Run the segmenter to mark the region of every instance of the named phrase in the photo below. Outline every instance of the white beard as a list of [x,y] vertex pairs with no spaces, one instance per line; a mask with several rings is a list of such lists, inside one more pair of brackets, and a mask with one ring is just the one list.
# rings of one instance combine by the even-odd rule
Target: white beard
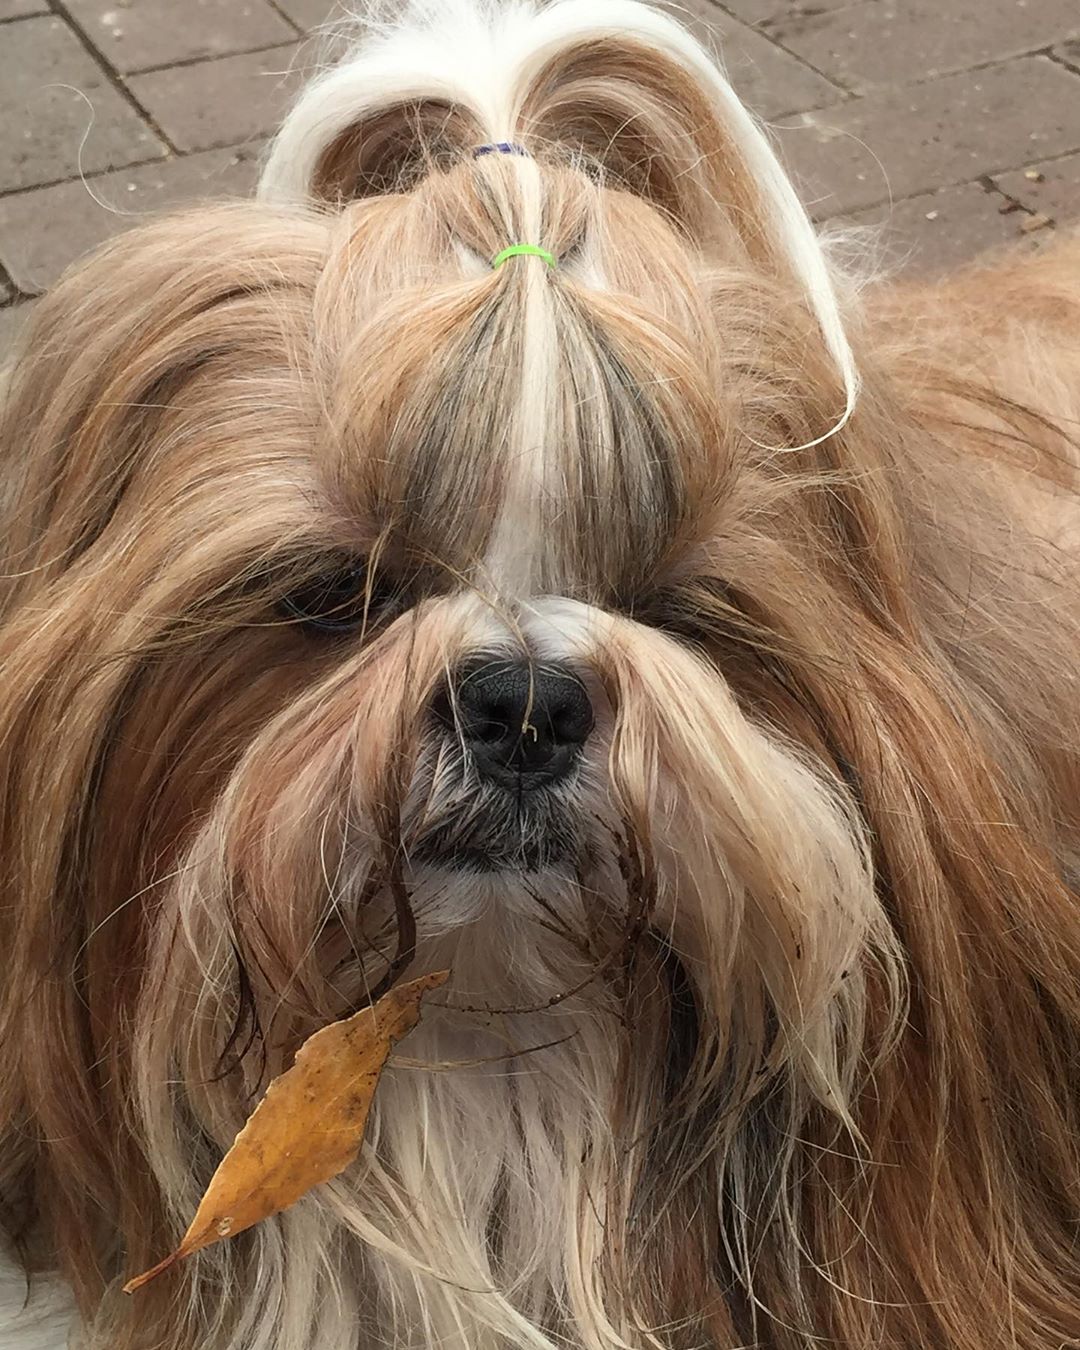
[[[387,1066],[370,1121],[361,1180],[328,1188],[327,1202],[337,1218],[365,1242],[364,1266],[378,1288],[378,1342],[410,1350],[436,1345],[463,1350],[551,1350],[557,1342],[538,1331],[574,1284],[580,1299],[590,1283],[603,1228],[611,1110],[622,1042],[615,1003],[601,973],[575,994],[596,967],[534,921],[545,916],[514,879],[480,878],[462,885],[458,903],[476,916],[463,929],[423,943],[417,968],[454,967],[452,994],[434,996],[418,1029]],[[557,902],[554,908],[580,930],[582,918]]]
[[29,1284],[27,1275],[4,1252],[0,1250],[0,1350],[67,1350],[75,1324],[74,1304],[70,1291],[62,1281],[52,1276],[34,1276]]

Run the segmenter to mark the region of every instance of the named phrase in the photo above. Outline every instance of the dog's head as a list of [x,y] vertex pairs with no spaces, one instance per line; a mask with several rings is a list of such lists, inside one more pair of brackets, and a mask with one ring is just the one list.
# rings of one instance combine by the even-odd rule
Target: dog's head
[[[380,37],[306,95],[271,152],[262,203],[208,209],[133,231],[69,276],[41,306],[30,352],[12,375],[5,414],[3,685],[4,861],[20,1062],[4,1070],[14,1136],[4,1175],[46,1227],[90,1309],[107,1281],[162,1254],[260,1090],[308,1032],[361,1006],[405,973],[449,967],[454,977],[381,1087],[362,1164],[284,1217],[198,1258],[187,1302],[165,1288],[97,1314],[111,1345],[134,1345],[149,1324],[171,1345],[285,1346],[599,1346],[695,1344],[743,1325],[755,1268],[799,1260],[797,1143],[858,1148],[850,1113],[864,1071],[887,1045],[903,999],[893,935],[875,891],[857,766],[870,741],[871,683],[897,682],[886,647],[908,624],[899,550],[876,475],[894,418],[869,394],[852,419],[855,367],[823,253],[764,140],[704,54],[668,19],[630,4],[566,4],[484,20],[459,5]],[[519,242],[551,254],[492,262]]]

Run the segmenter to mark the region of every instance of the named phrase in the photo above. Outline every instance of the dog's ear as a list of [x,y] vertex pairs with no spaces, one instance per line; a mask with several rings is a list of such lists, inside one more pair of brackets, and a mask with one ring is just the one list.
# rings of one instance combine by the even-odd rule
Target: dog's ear
[[705,49],[671,17],[637,0],[558,0],[542,7],[525,0],[500,8],[482,0],[412,0],[397,22],[369,30],[349,56],[309,85],[270,147],[259,190],[266,199],[334,206],[376,194],[408,190],[433,169],[467,163],[480,147],[522,148],[538,161],[574,165],[603,183],[645,199],[675,222],[688,241],[710,259],[741,263],[802,290],[843,379],[850,412],[857,380],[831,276],[813,228],[766,135]]

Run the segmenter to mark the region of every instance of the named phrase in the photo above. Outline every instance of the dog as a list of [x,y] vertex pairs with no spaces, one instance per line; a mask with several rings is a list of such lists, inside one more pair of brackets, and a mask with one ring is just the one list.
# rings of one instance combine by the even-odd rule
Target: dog
[[[663,1350],[890,1346],[902,1350],[1057,1350],[1080,1339],[1080,497],[1080,246],[996,259],[931,286],[867,279],[817,236],[770,144],[708,55],[673,18],[630,0],[431,0],[365,32],[299,99],[267,155],[258,201],[205,207],[133,229],[72,270],[40,304],[3,398],[0,730],[3,861],[0,1128],[9,1346],[103,1350]],[[275,1218],[204,1251],[130,1298],[121,1283],[171,1250],[233,1135],[308,1034],[367,1005],[407,975],[452,971],[384,1072],[358,1163]]]

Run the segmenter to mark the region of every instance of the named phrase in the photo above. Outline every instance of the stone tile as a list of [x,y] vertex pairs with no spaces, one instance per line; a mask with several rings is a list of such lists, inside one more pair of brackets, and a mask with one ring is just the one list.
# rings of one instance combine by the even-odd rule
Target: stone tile
[[291,69],[296,47],[283,47],[264,52],[223,58],[131,77],[127,83],[133,94],[179,150],[190,151],[243,143],[273,132],[303,81],[303,69]]
[[735,23],[731,15],[723,10],[712,0],[679,0],[679,3],[669,3],[661,6],[675,19],[692,32],[712,53],[718,53],[721,46],[721,33],[742,26]]
[[788,8],[781,0],[722,0],[722,8],[733,16],[749,24],[758,24],[766,21],[773,16],[775,10]]
[[166,150],[114,87],[76,37],[59,18],[41,16],[2,26],[0,41],[0,190],[10,190],[74,176],[80,171],[91,172],[162,156]]
[[818,71],[857,93],[879,85],[902,84],[1031,52],[1080,33],[1080,4],[1073,0],[923,0],[884,0],[834,12],[799,16],[771,25],[770,34]]
[[218,150],[119,171],[83,182],[74,181],[0,199],[0,260],[23,293],[33,296],[51,285],[68,264],[116,233],[129,228],[166,209],[210,198],[251,195],[257,173],[256,156],[252,151]]
[[1080,222],[1080,154],[1074,154],[1054,161],[1032,164],[1025,169],[995,176],[995,181],[1002,192],[1020,202],[1031,212],[1049,217],[1060,226]]
[[47,0],[0,0],[0,22],[25,16],[44,13],[48,12]]
[[991,68],[944,77],[915,87],[884,90],[816,112],[804,114],[777,132],[783,155],[802,186],[804,198],[821,218],[858,211],[881,201],[896,200],[1057,156],[1080,148],[1080,98],[1076,76],[1046,57],[1027,57]]
[[0,309],[0,372],[6,365],[18,335],[24,326],[34,307],[35,302],[31,301]]
[[765,36],[725,14],[708,0],[686,0],[674,12],[709,48],[718,54],[736,91],[758,115],[766,120],[829,104],[842,96],[836,87],[774,44]]
[[1002,213],[1007,203],[1003,196],[977,182],[914,196],[891,207],[884,205],[853,214],[839,223],[871,227],[878,253],[887,266],[912,273],[932,275],[955,270],[980,253],[1027,239],[1020,227],[1029,214],[1020,210]]
[[736,90],[754,112],[768,120],[809,109],[823,107],[835,102],[843,96],[833,84],[776,46],[759,32],[743,27],[736,29],[730,27],[721,31],[720,50],[726,71]]
[[265,0],[66,0],[67,10],[106,59],[118,71],[127,72],[189,60],[244,52],[290,41],[297,36],[291,25]]
[[299,27],[305,32],[309,32],[328,22],[341,19],[347,12],[343,0],[277,0],[278,8],[282,11]]
[[750,24],[767,25],[806,13],[819,13],[829,10],[850,7],[855,4],[869,3],[873,0],[716,0],[720,5],[735,17]]

